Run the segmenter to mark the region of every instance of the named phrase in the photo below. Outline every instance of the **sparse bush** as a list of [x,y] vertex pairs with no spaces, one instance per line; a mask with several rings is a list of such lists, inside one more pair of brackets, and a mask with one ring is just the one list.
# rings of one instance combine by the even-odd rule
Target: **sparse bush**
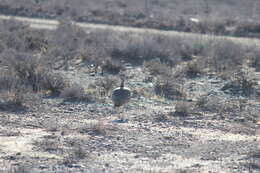
[[11,78],[16,78],[21,84],[32,88],[35,92],[39,90],[39,84],[47,70],[47,69],[44,65],[46,64],[42,62],[40,58],[32,56],[31,54],[27,53],[20,52],[13,50],[5,50],[1,55],[2,60],[3,58],[3,66],[9,67],[8,68],[9,74],[13,76],[15,76]]
[[154,120],[157,122],[167,122],[165,121],[169,120],[169,118],[167,114],[162,112],[158,112],[154,113]]
[[254,93],[255,89],[255,87],[257,84],[257,80],[253,77],[252,73],[248,71],[245,69],[239,69],[239,70],[233,73],[233,75],[231,75],[229,79],[230,80],[223,88],[222,86],[222,90],[226,91],[227,90],[231,91],[231,93],[236,94],[241,94],[247,96],[248,96]]
[[202,74],[204,73],[204,69],[206,64],[205,59],[204,61],[201,57],[200,59],[195,59],[186,63],[180,65],[175,69],[174,76],[177,77],[188,77],[190,78],[197,77]]
[[189,62],[186,67],[185,72],[186,73],[188,77],[196,77],[201,74],[203,73],[203,64],[200,63],[202,62],[196,61],[191,61],[193,62]]
[[162,79],[157,81],[155,85],[155,92],[156,94],[164,97],[170,99],[185,99],[186,97],[186,93],[182,87],[172,78],[165,78],[167,79]]
[[8,73],[1,73],[0,76],[0,109],[4,111],[23,111],[28,109],[31,110],[35,110],[39,108],[40,108],[38,95],[33,92],[30,87],[26,86],[20,79],[10,73],[6,72]]
[[5,49],[14,49],[18,51],[38,51],[42,49],[40,48],[46,47],[47,43],[46,36],[45,38],[45,33],[42,31],[37,30],[33,30],[29,28],[29,25],[13,20],[6,20],[0,22],[1,25],[0,30],[0,53]]
[[108,59],[105,61],[103,61],[103,63],[101,67],[102,71],[102,73],[103,75],[108,73],[111,74],[118,74],[122,71],[125,70],[123,66],[123,65],[116,61],[110,60],[112,59]]
[[[69,22],[61,19],[59,27],[52,34],[50,40],[49,38],[48,54],[50,58],[54,63],[53,64],[57,63],[58,62],[63,62],[63,66],[66,71],[69,67],[71,60],[75,59],[75,57],[80,56],[84,56],[84,51],[82,52],[87,36],[86,32],[85,32],[80,28]],[[87,53],[89,54],[89,50]]]
[[10,104],[18,107],[22,107],[23,106],[25,102],[25,98],[27,95],[25,91],[24,92],[24,88],[15,88],[11,90],[8,93],[8,103],[10,103]]
[[205,111],[214,112],[220,113],[221,115],[222,116],[227,113],[239,113],[240,111],[240,106],[238,101],[233,99],[227,100],[224,99],[220,97],[207,95],[201,95],[197,100],[196,104],[197,108],[199,108]]
[[[91,36],[87,38],[85,39],[91,39],[90,44],[85,46],[87,47],[80,48],[77,55],[82,61],[85,65],[89,66],[93,66],[95,69],[95,74],[100,66],[102,69],[102,65],[107,65],[107,66],[103,68],[109,67],[108,68],[109,72],[114,73],[116,73],[121,67],[116,65],[119,65],[110,59],[112,58],[108,58],[106,52],[100,47],[99,46],[100,42],[97,40],[96,39],[94,44],[92,39],[95,39],[95,38],[91,38]],[[106,63],[107,61],[107,64]]]
[[35,145],[41,149],[41,150],[52,153],[54,152],[58,152],[59,148],[59,144],[55,139],[51,138],[48,137],[50,136],[46,136],[44,139],[37,141],[35,141],[34,145]]
[[212,63],[213,66],[216,71],[219,72],[228,71],[239,68],[243,63],[243,62],[245,55],[245,51],[244,51],[242,46],[241,45],[234,42],[233,41],[224,39],[225,40],[219,40],[214,41],[214,44],[212,44],[211,51]]
[[260,31],[260,25],[259,21],[254,21],[252,22],[247,21],[243,22],[238,22],[235,30],[233,33],[233,35],[243,37],[247,36],[248,37],[259,37]]
[[68,153],[64,158],[63,161],[64,164],[69,166],[70,168],[74,163],[75,165],[78,161],[87,157],[88,153],[87,153],[85,148],[83,148],[82,144],[76,144]]
[[101,80],[96,83],[96,87],[97,85],[100,93],[100,97],[101,96],[109,95],[110,92],[116,84],[118,80],[116,77],[111,76],[107,76],[105,77]]
[[250,47],[248,51],[249,51],[248,56],[249,61],[251,61],[250,64],[250,65],[256,69],[256,71],[260,71],[260,49],[258,48],[254,48]]
[[42,78],[44,79],[40,81],[40,85],[41,89],[46,90],[52,91],[51,92],[51,94],[54,95],[59,96],[62,90],[65,88],[66,84],[64,79],[60,74],[56,73],[48,73]]
[[105,121],[99,120],[98,121],[94,121],[87,123],[81,128],[80,127],[80,132],[83,133],[89,133],[91,135],[105,135],[106,133],[106,126],[104,122]]
[[73,154],[77,160],[86,158],[87,154],[86,150],[84,149],[82,145],[79,144],[77,145],[73,148]]
[[188,116],[189,114],[190,112],[191,114],[191,103],[182,101],[179,101],[175,103],[175,110],[174,115],[179,116]]
[[31,173],[32,167],[31,165],[25,163],[21,163],[19,164],[10,170],[10,173]]
[[141,35],[137,37],[136,36],[132,36],[132,34],[127,34],[129,35],[116,38],[112,38],[111,41],[115,42],[113,47],[111,48],[110,53],[112,58],[122,60],[129,62],[133,64],[140,64],[144,62],[146,60],[150,60],[156,58],[158,58],[164,60],[170,59],[170,47],[166,42],[160,43],[162,41],[160,37],[152,35],[153,34],[147,34]]
[[168,74],[168,77],[171,73],[171,68],[167,65],[165,63],[161,63],[159,59],[153,59],[155,60],[147,61],[145,62],[144,66],[149,70],[151,75],[165,75],[167,76]]
[[61,92],[61,94],[60,94],[62,98],[66,101],[81,101],[90,100],[90,97],[85,94],[84,88],[76,84],[74,84],[68,87],[65,87]]

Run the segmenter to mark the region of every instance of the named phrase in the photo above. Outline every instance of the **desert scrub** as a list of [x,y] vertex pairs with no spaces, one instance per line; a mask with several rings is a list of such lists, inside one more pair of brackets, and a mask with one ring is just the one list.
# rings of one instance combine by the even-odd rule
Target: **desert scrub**
[[178,83],[177,81],[172,78],[164,78],[161,76],[156,82],[155,87],[154,89],[156,94],[164,97],[170,99],[186,99],[187,94],[183,87],[179,84]]
[[171,69],[167,64],[163,63],[161,63],[160,59],[152,59],[154,60],[147,61],[144,63],[145,69],[146,67],[149,71],[151,75],[167,75],[165,76],[169,75],[168,76],[170,75],[172,70]]
[[229,91],[233,94],[247,96],[249,96],[255,93],[257,84],[257,80],[254,76],[252,72],[251,73],[249,69],[240,69],[236,71],[229,77],[229,82],[224,86],[222,88],[223,91]]
[[114,87],[115,89],[118,79],[118,78],[112,75],[107,75],[101,78],[101,79],[97,81],[93,84],[91,84],[88,86],[96,91],[96,93],[92,93],[97,96],[102,97],[110,95],[111,92]]
[[68,166],[71,167],[72,167],[72,165],[77,163],[78,161],[87,157],[88,155],[88,154],[85,150],[81,145],[77,146],[76,146],[71,149],[68,152],[65,156],[63,160],[63,163]]
[[81,86],[77,84],[73,84],[69,86],[64,88],[61,92],[60,96],[65,100],[63,101],[90,101],[92,100],[91,96],[86,94],[84,88]]
[[106,59],[106,60],[102,62],[101,68],[102,72],[102,75],[111,74],[115,75],[120,73],[121,72],[125,70],[124,66],[118,61],[116,61],[110,58]]
[[229,71],[233,69],[238,69],[244,62],[245,55],[245,51],[241,44],[236,43],[230,40],[224,39],[222,40],[216,40],[212,42],[209,52],[210,55],[208,56],[212,57],[212,65],[213,69],[217,72]]
[[197,109],[199,109],[203,111],[211,112],[220,113],[221,115],[222,116],[226,114],[230,115],[231,114],[238,114],[241,110],[242,112],[240,101],[236,99],[234,99],[226,100],[220,97],[211,95],[209,94],[205,94],[198,97],[195,105]]
[[197,77],[205,73],[206,68],[207,64],[207,59],[203,57],[197,57],[197,58],[191,61],[185,62],[176,66],[175,70],[173,75],[178,78],[182,77],[186,77],[191,78]]
[[13,49],[8,49],[3,52],[0,56],[3,62],[2,65],[6,67],[7,67],[7,73],[13,76],[18,80],[19,80],[21,84],[31,88],[35,91],[38,91],[40,87],[39,84],[42,81],[45,74],[47,70],[47,67],[43,59],[40,57],[33,56],[32,54],[19,51],[19,52]]
[[155,112],[151,115],[153,115],[153,119],[157,122],[165,122],[169,120],[169,117],[166,113],[162,112]]
[[247,52],[248,50],[247,56],[250,66],[251,66],[257,70],[255,71],[260,71],[260,49],[256,47],[248,47],[248,48]]
[[60,23],[59,27],[53,32],[52,33],[50,38],[49,39],[48,49],[47,53],[50,58],[49,59],[53,61],[52,65],[58,62],[63,62],[63,66],[61,66],[65,69],[68,69],[71,64],[70,63],[75,57],[79,56],[79,54],[83,53],[82,50],[85,45],[85,42],[87,38],[87,36],[86,32],[81,29],[70,22],[65,20],[61,20]]
[[168,38],[165,36],[149,34],[150,33],[142,34],[137,34],[129,33],[122,35],[111,35],[108,40],[112,46],[108,50],[109,55],[114,59],[124,60],[126,62],[133,63],[131,64],[139,65],[146,61],[154,59],[159,59],[163,62],[166,62],[172,64],[176,64],[176,61],[181,58],[177,58],[180,53],[179,49],[182,41],[182,37],[174,37]]
[[175,103],[175,108],[174,115],[177,116],[187,116],[192,113],[192,104],[189,102],[183,101],[179,101]]
[[57,136],[46,136],[42,139],[34,142],[34,145],[38,147],[40,150],[45,151],[51,153],[56,153],[62,150],[62,149],[59,142],[58,141]]
[[88,122],[84,124],[84,125],[79,128],[79,132],[82,133],[87,133],[91,135],[106,135],[107,131],[107,126],[103,120],[94,120],[89,122]]
[[3,21],[0,21],[0,53],[5,49],[14,49],[18,51],[25,51],[23,52],[32,51],[38,51],[47,46],[46,32],[37,30],[31,30],[33,29],[29,28],[29,25],[24,24],[24,23],[13,20],[7,20]]
[[9,69],[5,69],[7,70],[1,70],[0,77],[0,109],[4,111],[23,111],[27,110],[34,111],[40,108],[40,104],[39,95],[33,91],[31,87],[27,85],[25,85],[26,83],[15,73],[11,70]]
[[65,87],[66,86],[66,82],[63,76],[58,73],[50,72],[49,72],[45,74],[43,78],[40,82],[40,87],[41,89],[46,91],[50,91],[50,94],[54,96],[59,96],[61,92]]

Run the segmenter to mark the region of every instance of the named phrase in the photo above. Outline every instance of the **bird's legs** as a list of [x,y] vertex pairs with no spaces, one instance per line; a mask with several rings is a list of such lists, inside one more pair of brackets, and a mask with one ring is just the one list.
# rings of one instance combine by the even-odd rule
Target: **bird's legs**
[[127,120],[124,113],[123,112],[123,106],[119,106],[121,107],[115,107],[117,113],[118,119],[117,121],[123,123],[123,122],[127,122]]
[[123,109],[125,108],[122,106],[120,107],[119,108],[119,112],[118,117],[121,121],[125,121],[126,120],[125,115]]

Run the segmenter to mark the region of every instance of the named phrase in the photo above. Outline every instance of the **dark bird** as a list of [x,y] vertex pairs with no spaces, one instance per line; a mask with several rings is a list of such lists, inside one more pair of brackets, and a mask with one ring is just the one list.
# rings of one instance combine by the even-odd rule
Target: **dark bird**
[[131,90],[128,88],[124,87],[124,79],[125,78],[121,77],[121,83],[120,87],[117,88],[113,90],[112,95],[112,100],[114,104],[115,107],[119,107],[129,102],[131,98]]

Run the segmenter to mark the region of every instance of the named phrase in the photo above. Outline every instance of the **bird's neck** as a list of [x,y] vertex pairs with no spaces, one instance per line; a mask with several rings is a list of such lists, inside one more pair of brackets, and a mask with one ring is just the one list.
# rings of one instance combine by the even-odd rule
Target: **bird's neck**
[[120,88],[123,89],[124,87],[124,79],[122,79],[121,82]]

